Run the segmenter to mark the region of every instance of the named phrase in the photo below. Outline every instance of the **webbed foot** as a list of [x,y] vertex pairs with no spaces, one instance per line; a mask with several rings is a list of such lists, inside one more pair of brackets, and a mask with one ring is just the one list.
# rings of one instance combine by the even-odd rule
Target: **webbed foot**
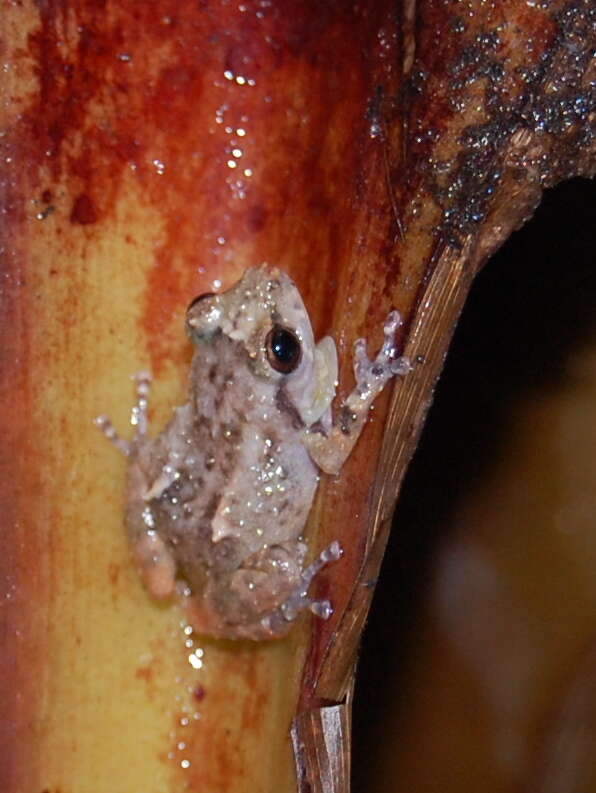
[[300,583],[293,594],[289,597],[274,611],[261,618],[261,626],[266,632],[275,636],[282,635],[286,632],[290,623],[294,622],[302,611],[309,610],[321,619],[327,620],[334,611],[329,600],[314,600],[308,595],[308,590],[313,579],[325,566],[341,558],[343,551],[338,541],[334,541],[325,549],[319,555],[311,564],[302,571],[300,578]]

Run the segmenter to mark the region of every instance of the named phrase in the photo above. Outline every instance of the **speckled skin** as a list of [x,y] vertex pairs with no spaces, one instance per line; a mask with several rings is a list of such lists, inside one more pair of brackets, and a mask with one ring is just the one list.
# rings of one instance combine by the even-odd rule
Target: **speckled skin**
[[[328,337],[315,345],[309,318],[297,288],[284,272],[266,266],[247,270],[241,281],[226,293],[204,297],[192,304],[187,313],[187,330],[197,349],[191,366],[188,403],[178,408],[162,433],[152,440],[145,431],[149,376],[139,376],[139,401],[132,414],[138,430],[130,444],[118,439],[106,416],[97,420],[104,430],[129,456],[126,519],[141,573],[148,590],[159,599],[173,594],[177,575],[187,580],[194,597],[194,622],[197,629],[222,637],[261,639],[283,635],[301,610],[309,608],[325,618],[331,611],[330,604],[309,600],[307,587],[318,569],[341,554],[337,542],[321,554],[314,566],[303,569],[307,548],[302,535],[317,486],[320,469],[337,472],[359,436],[371,403],[393,373],[405,371],[403,359],[396,359],[393,338],[399,319],[394,311],[385,328],[385,344],[374,362],[368,361],[361,340],[356,350],[357,388],[343,407],[341,427],[332,426],[331,404],[335,391],[337,368],[335,345]],[[277,372],[266,342],[273,327],[290,329],[300,343],[300,360],[292,372]]]
[[[318,471],[290,417],[276,406],[277,384],[256,379],[242,344],[222,334],[203,347],[192,364],[191,383],[201,383],[201,389],[190,394],[190,402],[178,409],[160,437],[142,442],[133,455],[129,476],[127,522],[136,542],[148,531],[142,514],[149,505],[161,538],[165,540],[193,591],[203,591],[206,608],[224,615],[227,626],[221,631],[228,636],[234,624],[246,626],[263,614],[274,609],[298,586],[306,547],[297,540],[305,524],[317,484]],[[179,477],[155,497],[146,501],[142,494],[158,479],[169,460],[175,467]],[[273,559],[286,561],[283,574],[275,575],[276,567],[270,564]],[[139,479],[146,484],[139,489]]]

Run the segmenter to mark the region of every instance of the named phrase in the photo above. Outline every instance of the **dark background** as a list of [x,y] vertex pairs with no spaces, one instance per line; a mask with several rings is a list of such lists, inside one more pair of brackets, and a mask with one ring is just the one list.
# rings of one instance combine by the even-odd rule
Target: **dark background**
[[527,389],[546,387],[559,379],[569,353],[596,333],[596,182],[577,178],[546,192],[532,220],[512,236],[477,277],[457,329],[420,444],[406,476],[360,656],[354,707],[353,779],[355,793],[371,793],[368,782],[371,764],[400,737],[384,730],[390,711],[400,707],[400,692],[408,687],[407,666],[415,663],[415,637],[431,574],[434,553],[449,525],[450,513],[462,490],[478,482],[503,443],[509,404]]

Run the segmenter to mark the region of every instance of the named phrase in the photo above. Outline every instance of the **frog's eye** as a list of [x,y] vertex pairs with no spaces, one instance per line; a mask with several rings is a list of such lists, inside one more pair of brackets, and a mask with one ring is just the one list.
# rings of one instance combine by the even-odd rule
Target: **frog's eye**
[[268,334],[265,342],[267,357],[270,364],[275,370],[281,373],[286,374],[290,373],[295,370],[300,361],[301,355],[301,346],[298,337],[290,330],[282,326],[275,325]]
[[209,298],[214,297],[215,293],[210,292],[206,292],[201,294],[195,298],[191,302],[187,308],[187,313],[192,309],[198,306],[198,304],[205,300]]
[[186,328],[189,335],[195,342],[200,340],[207,341],[213,337],[221,328],[221,323],[223,310],[220,298],[216,295],[212,293],[204,293],[195,298],[188,307],[186,315]]

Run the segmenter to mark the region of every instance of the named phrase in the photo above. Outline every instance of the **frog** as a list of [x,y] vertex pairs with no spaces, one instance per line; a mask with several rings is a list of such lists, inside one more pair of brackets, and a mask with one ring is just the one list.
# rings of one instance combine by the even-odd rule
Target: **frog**
[[296,284],[284,270],[266,263],[246,269],[240,280],[224,292],[200,294],[188,307],[184,326],[194,349],[188,380],[188,401],[176,408],[162,432],[152,437],[149,432],[150,373],[136,374],[136,398],[130,418],[135,432],[129,441],[119,436],[107,414],[94,420],[108,439],[128,458],[125,506],[125,521],[141,579],[152,598],[162,602],[184,593],[190,597],[193,628],[199,633],[226,639],[264,640],[284,637],[302,612],[309,611],[325,621],[334,612],[330,600],[311,598],[308,590],[317,573],[343,555],[340,542],[336,539],[307,564],[309,549],[304,533],[321,475],[339,475],[365,425],[373,402],[392,378],[404,376],[411,368],[407,359],[397,353],[396,334],[402,320],[396,309],[390,312],[383,326],[384,341],[374,360],[369,359],[364,338],[354,344],[355,386],[333,416],[333,403],[338,385],[338,357],[336,344],[329,335],[316,342],[310,318]]

